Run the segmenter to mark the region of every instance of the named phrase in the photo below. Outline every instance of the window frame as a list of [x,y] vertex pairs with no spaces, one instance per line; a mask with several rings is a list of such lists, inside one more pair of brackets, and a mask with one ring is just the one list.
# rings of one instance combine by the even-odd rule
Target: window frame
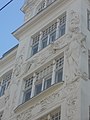
[[[48,39],[48,35],[42,38],[42,50],[43,49],[46,47],[47,47]],[[45,47],[44,44],[43,43],[47,42],[46,43],[46,46]],[[44,41],[45,41],[46,42],[44,42]]]
[[51,82],[52,84],[52,74],[48,75],[48,76],[44,78],[44,81],[43,90],[49,89],[47,88],[51,87],[51,85],[50,83],[50,86],[47,86],[47,81],[50,80],[51,80]]
[[[56,64],[55,75],[55,83],[58,83],[63,81],[63,73],[64,61],[64,56],[61,57],[56,60]],[[61,80],[57,79],[59,74],[58,74],[61,70],[62,75],[61,73],[61,77],[62,79]]]
[[[35,87],[34,96],[35,96],[41,93],[42,91],[42,80],[37,80],[35,83]],[[41,85],[41,86],[40,90],[41,89],[38,93],[36,87],[38,86]]]
[[[23,97],[23,103],[28,101],[31,97],[31,93],[30,93],[30,97],[27,99],[25,98],[27,97],[25,97],[27,93],[31,92],[32,92],[33,79],[33,77],[29,77],[25,79],[24,80],[24,84]],[[28,91],[29,91],[30,92],[28,92]]]
[[[36,42],[36,43],[32,45],[32,56],[36,54],[37,53],[38,53],[39,42]],[[37,51],[35,53],[34,48],[37,47]]]
[[[49,43],[52,43],[56,40],[56,29],[54,30],[50,33]],[[51,38],[55,37],[54,39]]]

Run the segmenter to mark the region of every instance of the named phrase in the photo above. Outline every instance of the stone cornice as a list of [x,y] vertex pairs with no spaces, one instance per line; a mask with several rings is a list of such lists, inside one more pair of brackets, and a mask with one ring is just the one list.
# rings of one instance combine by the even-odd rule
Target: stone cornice
[[52,4],[48,7],[43,10],[43,11],[38,14],[37,14],[32,18],[25,23],[12,33],[15,38],[16,36],[16,40],[17,38],[20,42],[20,38],[28,29],[32,28],[33,25],[37,23],[40,19],[41,18],[45,16],[46,14],[50,14],[48,13],[52,11],[50,10],[54,10],[53,9],[58,7],[59,6],[60,6],[66,2],[66,0],[58,0]]

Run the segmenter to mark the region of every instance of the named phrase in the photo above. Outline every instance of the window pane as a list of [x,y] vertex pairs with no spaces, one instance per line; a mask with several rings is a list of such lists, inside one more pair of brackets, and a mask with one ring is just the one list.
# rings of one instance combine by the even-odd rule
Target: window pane
[[30,89],[26,91],[25,90],[24,97],[24,102],[28,101],[30,99],[31,95],[31,89]]
[[56,36],[56,31],[54,31],[54,32],[50,34],[50,42],[51,44],[54,40],[55,42]]
[[36,54],[38,51],[38,44],[34,45],[33,44],[32,51],[32,55]]
[[50,87],[51,85],[51,78],[50,78],[46,80],[45,79],[44,85],[44,89],[46,89]]
[[35,86],[35,95],[39,94],[41,91],[42,87],[42,83],[38,84]]
[[63,36],[65,33],[65,23],[64,25],[60,27],[60,36]]
[[56,72],[56,83],[61,82],[62,81],[63,69],[64,68],[60,69],[57,71]]
[[48,45],[47,44],[48,37],[47,37],[43,39],[42,42],[42,48],[44,48]]

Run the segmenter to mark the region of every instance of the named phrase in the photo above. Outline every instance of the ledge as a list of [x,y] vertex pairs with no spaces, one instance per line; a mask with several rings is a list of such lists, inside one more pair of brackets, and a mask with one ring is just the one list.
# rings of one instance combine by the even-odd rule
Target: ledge
[[28,101],[21,104],[13,111],[16,113],[20,112],[26,109],[28,109],[29,106],[29,108],[35,105],[36,104],[38,104],[36,103],[44,99],[48,96],[49,96],[57,90],[64,82],[64,81],[61,82],[57,83],[52,85],[52,86],[47,89],[43,91],[39,94],[33,97],[29,100]]

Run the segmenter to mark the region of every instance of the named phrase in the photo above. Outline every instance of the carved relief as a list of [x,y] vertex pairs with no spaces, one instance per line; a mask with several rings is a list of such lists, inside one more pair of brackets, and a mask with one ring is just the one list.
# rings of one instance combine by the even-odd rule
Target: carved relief
[[21,72],[24,59],[25,49],[25,45],[21,48],[20,53],[20,55],[16,58],[15,67],[14,66],[13,76],[17,76],[16,77],[20,75]]
[[[64,100],[67,96],[67,104],[68,106],[66,111],[67,117],[71,114],[74,115],[75,112],[78,107],[76,104],[77,100],[76,102],[77,95],[75,94],[76,96],[73,95],[73,92],[74,94],[76,90],[78,94],[79,83],[78,85],[78,82],[80,81],[75,81],[77,82],[73,83],[69,86],[64,87],[61,89],[59,89],[46,98],[40,101],[30,108],[23,112],[19,115],[17,116],[17,120],[29,120],[27,119],[33,120],[35,116],[38,116],[36,115],[41,114],[52,107],[54,107],[57,103],[58,105],[62,102],[60,101],[64,101]],[[71,111],[73,109],[73,114]],[[72,88],[73,90],[73,91],[71,90]],[[72,119],[67,119],[70,120]],[[68,88],[68,92],[67,90]]]
[[81,34],[76,34],[78,35],[73,35],[71,40],[68,44],[68,46],[65,52],[66,60],[66,68],[68,68],[68,69],[65,74],[67,75],[65,76],[67,80],[74,80],[75,78],[76,77],[81,73],[80,68],[80,62],[81,52],[84,53],[86,52],[86,40],[85,36]]
[[72,10],[71,12],[70,19],[71,17],[70,22],[70,30],[73,34],[74,31],[74,33],[78,33],[80,30],[79,26],[80,20],[78,13]]
[[77,106],[78,99],[76,95],[71,95],[67,100],[67,114],[66,112],[67,116],[67,120],[77,120],[76,115],[78,116],[78,112],[77,114],[78,108],[80,106]]

